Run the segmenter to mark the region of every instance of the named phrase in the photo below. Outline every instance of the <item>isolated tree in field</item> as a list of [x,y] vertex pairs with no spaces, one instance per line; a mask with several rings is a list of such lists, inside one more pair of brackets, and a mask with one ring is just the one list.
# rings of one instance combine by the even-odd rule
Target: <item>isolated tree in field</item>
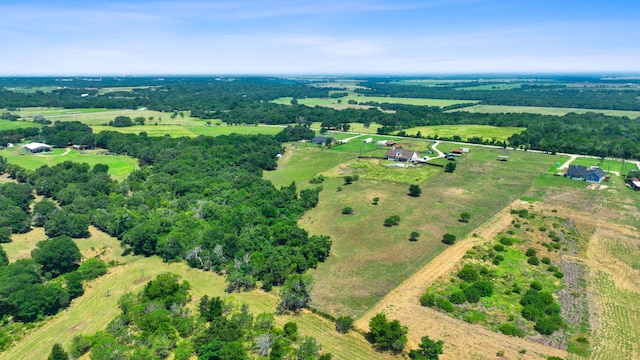
[[336,330],[341,333],[346,333],[352,328],[354,321],[353,317],[347,316],[340,316],[336,321]]
[[48,358],[48,360],[69,360],[69,357],[67,353],[59,343],[55,343],[52,348],[51,352]]
[[395,353],[400,353],[408,341],[406,335],[408,330],[406,326],[402,326],[398,320],[388,321],[384,313],[377,313],[369,322],[370,332],[366,335],[379,351],[391,351]]
[[414,184],[415,185],[410,185],[408,194],[413,197],[418,197],[420,196],[422,191],[421,190],[419,186]]
[[440,354],[443,354],[443,348],[444,342],[441,340],[436,341],[432,340],[427,336],[421,337],[421,341],[418,348],[419,349],[414,349],[409,352],[409,357],[414,360],[438,360]]
[[442,242],[448,245],[452,245],[454,244],[456,240],[456,236],[452,234],[448,233],[445,233],[442,238]]
[[415,231],[414,231],[412,232],[411,233],[409,239],[411,241],[417,241],[419,236],[420,236],[419,232]]
[[380,199],[379,197],[374,197],[373,200],[373,205],[378,205],[378,203]]
[[30,253],[33,259],[42,266],[42,270],[46,273],[51,273],[54,277],[74,270],[76,269],[82,257],[78,247],[72,239],[68,236],[62,236],[38,242],[35,249]]
[[471,214],[467,212],[462,212],[459,217],[459,221],[461,222],[468,223],[471,217]]
[[400,220],[400,216],[398,215],[393,215],[385,219],[384,224],[385,227],[391,227],[397,225],[399,225]]
[[448,162],[446,166],[445,167],[445,172],[453,173],[456,168],[456,163],[454,162]]
[[350,215],[353,214],[354,211],[353,208],[346,206],[348,207],[343,208],[342,210],[342,214],[346,215]]
[[291,311],[296,312],[301,309],[308,306],[311,301],[311,295],[310,295],[313,285],[313,280],[309,275],[301,274],[296,274],[294,273],[289,276],[281,288],[281,300],[278,306],[278,312],[283,313],[281,312]]

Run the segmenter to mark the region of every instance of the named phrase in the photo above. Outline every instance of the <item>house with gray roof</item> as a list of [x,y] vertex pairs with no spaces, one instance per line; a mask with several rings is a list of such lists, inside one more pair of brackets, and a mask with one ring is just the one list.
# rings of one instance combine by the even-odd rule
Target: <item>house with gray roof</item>
[[579,180],[583,180],[589,182],[596,183],[600,183],[607,176],[602,169],[596,166],[591,166],[588,168],[584,166],[580,165],[569,165],[567,172],[565,176],[572,179]]

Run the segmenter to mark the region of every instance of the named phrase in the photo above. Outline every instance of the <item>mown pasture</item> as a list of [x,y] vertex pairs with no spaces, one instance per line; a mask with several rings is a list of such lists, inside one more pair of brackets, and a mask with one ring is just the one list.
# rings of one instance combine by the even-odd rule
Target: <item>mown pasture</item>
[[217,136],[233,134],[250,135],[259,134],[274,135],[283,130],[281,126],[270,126],[266,125],[248,126],[220,125],[206,126],[203,124],[187,126],[174,124],[170,125],[138,125],[127,127],[99,126],[95,125],[91,128],[97,133],[104,131],[116,131],[122,133],[127,133],[138,134],[144,132],[149,136],[165,136],[180,137],[184,136],[191,137],[195,137],[200,135],[211,136]]
[[183,116],[177,115],[172,118],[173,113],[154,111],[145,109],[131,110],[126,110],[91,108],[69,109],[55,108],[22,108],[15,113],[24,118],[32,118],[37,115],[43,115],[47,120],[54,121],[79,121],[88,125],[104,125],[112,121],[118,116],[127,116],[133,119],[137,117],[145,117],[147,126],[156,124],[160,125],[195,125],[205,123],[200,119],[190,117],[188,112],[184,112]]
[[22,128],[37,127],[42,127],[40,126],[42,125],[31,122],[23,121],[18,121],[0,120],[0,131],[6,130],[10,130]]
[[450,110],[448,112],[462,111],[476,113],[526,113],[546,115],[562,116],[571,113],[583,114],[588,112],[601,113],[610,116],[626,117],[633,119],[640,117],[640,111],[611,110],[593,109],[571,108],[542,107],[526,106],[487,105],[486,105],[477,105],[466,108]]
[[[279,168],[267,175],[272,178],[299,179],[303,183],[322,173],[326,177],[318,206],[310,211],[300,220],[300,224],[312,234],[327,234],[333,238],[332,253],[328,260],[312,272],[318,284],[314,292],[317,309],[336,315],[361,315],[387,293],[444,249],[440,239],[445,232],[452,232],[461,238],[507,204],[522,195],[539,175],[547,170],[555,160],[546,155],[511,151],[512,155],[511,163],[497,162],[495,157],[506,150],[473,147],[472,152],[459,161],[458,168],[453,174],[444,173],[441,168],[424,167],[425,175],[412,168],[405,169],[388,167],[379,160],[357,159],[352,155],[349,161],[329,160],[333,154],[350,154],[342,151],[298,148],[294,148]],[[322,156],[324,162],[306,171],[306,180],[298,169],[306,167],[305,161]],[[415,198],[407,196],[408,184],[418,182],[423,191],[422,196]],[[401,216],[400,224],[391,228],[383,227],[384,219],[392,215]],[[474,215],[468,224],[459,223],[456,218],[465,210]],[[348,185],[343,184],[343,175],[360,175],[360,180]],[[421,235],[417,242],[408,242],[410,231],[418,231]],[[347,206],[354,208],[353,215],[341,215],[341,210]],[[380,197],[379,205],[371,204],[374,197]]]
[[423,126],[405,129],[406,135],[415,136],[419,131],[423,137],[433,137],[436,135],[439,137],[451,137],[456,135],[465,140],[471,137],[481,137],[485,139],[507,140],[510,136],[523,132],[526,128],[510,127],[498,127],[487,125],[435,125],[431,126]]
[[23,152],[21,146],[10,149],[5,149],[0,151],[0,155],[6,158],[9,163],[16,164],[28,170],[34,170],[39,167],[45,165],[52,166],[67,161],[86,163],[92,167],[97,164],[104,164],[109,166],[109,175],[117,180],[124,180],[138,165],[137,160],[125,155],[113,155],[99,154],[105,150],[88,150],[80,151],[67,148],[63,149],[54,149],[50,153],[38,154],[31,154]]

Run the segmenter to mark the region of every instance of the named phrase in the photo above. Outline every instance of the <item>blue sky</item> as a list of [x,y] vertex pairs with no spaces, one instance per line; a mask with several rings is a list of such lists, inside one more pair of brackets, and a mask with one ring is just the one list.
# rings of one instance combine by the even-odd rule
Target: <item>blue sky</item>
[[390,74],[590,72],[607,73],[640,72],[640,1],[634,0],[543,0],[531,1],[509,0],[337,0],[311,1],[269,0],[207,1],[203,0],[55,1],[24,0],[13,4],[0,3],[0,45],[4,50],[0,58],[0,75],[237,74]]

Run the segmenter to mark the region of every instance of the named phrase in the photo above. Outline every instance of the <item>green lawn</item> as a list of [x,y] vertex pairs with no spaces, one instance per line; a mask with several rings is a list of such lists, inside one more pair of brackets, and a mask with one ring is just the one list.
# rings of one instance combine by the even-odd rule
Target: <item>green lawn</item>
[[[319,205],[305,214],[299,223],[312,234],[328,234],[334,239],[331,256],[313,272],[317,285],[314,291],[315,305],[320,310],[336,315],[345,314],[359,316],[445,248],[439,239],[447,231],[461,238],[512,201],[522,196],[532,183],[557,160],[547,155],[510,151],[511,159],[506,163],[494,160],[505,150],[471,147],[471,152],[460,159],[455,173],[444,173],[441,168],[425,167],[426,174],[421,174],[412,169],[386,168],[378,164],[364,163],[370,160],[355,160],[339,163],[324,173],[328,178],[323,184]],[[416,198],[406,195],[410,183],[419,183],[423,194]],[[383,226],[384,219],[392,215],[400,215],[400,225],[389,228]],[[463,210],[473,214],[470,223],[464,224],[457,221],[458,216]],[[359,180],[350,185],[343,185],[343,175],[360,174]],[[407,241],[411,231],[418,231],[421,235],[417,242]],[[347,205],[354,209],[354,215],[341,215],[341,211]],[[379,205],[371,205],[374,197],[380,197]],[[295,169],[295,158],[288,165]]]
[[593,109],[567,108],[544,107],[522,106],[483,105],[475,105],[475,106],[451,110],[449,112],[461,111],[479,113],[526,113],[561,116],[571,112],[580,114],[590,112],[602,113],[606,115],[623,117],[624,116],[634,119],[640,117],[640,111],[607,110]]
[[168,135],[174,137],[181,137],[185,136],[190,137],[194,137],[197,135],[186,127],[179,125],[139,125],[127,127],[121,127],[103,126],[93,125],[92,128],[95,133],[99,133],[105,131],[114,131],[129,134],[138,134],[142,132],[146,132],[148,136],[163,136]]
[[490,139],[495,138],[498,140],[505,140],[512,135],[523,132],[526,128],[510,127],[498,127],[486,125],[436,125],[432,126],[424,126],[411,128],[403,130],[409,135],[414,135],[419,131],[424,137],[432,137],[436,135],[440,137],[451,137],[455,135],[459,136],[464,140],[474,136],[479,136],[485,139]]
[[67,152],[67,149],[53,149],[52,153],[42,154],[30,154],[22,152],[21,147],[11,149],[7,149],[0,151],[0,155],[6,158],[9,163],[13,163],[30,170],[34,170],[43,165],[53,166],[53,165],[67,161],[86,163],[93,167],[95,164],[104,164],[109,166],[109,173],[115,180],[122,180],[126,178],[130,172],[137,168],[137,160],[133,158],[123,155],[106,155],[98,154],[101,150],[87,150],[83,151],[71,150]]
[[[587,167],[592,166],[598,166],[606,172],[610,171],[614,171],[622,174],[623,170],[623,165],[622,161],[608,160],[601,161],[600,159],[592,158],[580,157],[571,162],[572,165],[582,165]],[[631,163],[626,163],[624,166],[626,174],[632,169],[637,169],[637,166]],[[614,176],[616,175],[612,174]]]
[[216,136],[233,134],[231,133],[246,135],[262,134],[271,135],[275,135],[283,130],[284,126],[259,125],[257,126],[235,126],[223,124],[218,126],[189,126],[185,128],[197,135]]
[[36,127],[40,128],[41,126],[42,125],[36,123],[25,121],[18,121],[0,120],[0,131],[7,130],[11,130],[21,128]]

